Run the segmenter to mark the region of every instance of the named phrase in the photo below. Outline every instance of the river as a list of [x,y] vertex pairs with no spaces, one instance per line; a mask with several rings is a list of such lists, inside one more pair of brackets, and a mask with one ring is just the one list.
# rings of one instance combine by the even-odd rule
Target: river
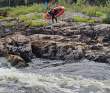
[[0,60],[0,93],[110,93],[110,65],[108,64],[95,62],[86,60],[87,59],[83,59],[79,61],[67,61],[55,60],[51,60],[36,58],[32,59],[32,62],[31,62],[29,67],[23,68],[17,68],[11,67],[8,61],[3,57],[1,57]]

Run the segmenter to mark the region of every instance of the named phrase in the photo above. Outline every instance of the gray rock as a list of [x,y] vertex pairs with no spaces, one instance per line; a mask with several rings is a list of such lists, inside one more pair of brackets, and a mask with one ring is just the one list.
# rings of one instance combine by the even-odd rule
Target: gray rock
[[21,57],[27,62],[31,61],[32,55],[32,51],[30,42],[30,38],[29,40],[26,36],[19,34],[15,34],[6,38],[6,47],[8,50],[10,54],[22,56]]

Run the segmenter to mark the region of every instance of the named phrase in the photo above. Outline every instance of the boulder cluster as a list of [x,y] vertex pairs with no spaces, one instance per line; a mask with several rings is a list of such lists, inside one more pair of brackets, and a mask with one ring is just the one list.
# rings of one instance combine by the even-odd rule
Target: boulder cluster
[[31,62],[31,59],[34,57],[44,58],[48,59],[57,60],[79,60],[83,58],[90,60],[92,60],[98,62],[110,63],[110,25],[106,24],[94,24],[69,22],[70,23],[58,23],[42,27],[37,28],[39,27],[28,28],[24,27],[23,23],[19,23],[19,25],[16,20],[16,25],[12,26],[14,27],[9,27],[1,26],[0,29],[1,34],[0,35],[0,56],[5,56],[10,61],[11,65],[19,67],[24,66],[28,66],[28,62]]

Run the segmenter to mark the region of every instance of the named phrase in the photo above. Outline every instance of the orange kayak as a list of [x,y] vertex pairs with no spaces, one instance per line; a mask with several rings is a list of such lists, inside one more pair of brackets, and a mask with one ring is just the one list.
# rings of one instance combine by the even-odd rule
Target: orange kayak
[[[65,11],[65,10],[64,6],[60,6],[55,8],[54,9],[56,18],[57,17],[58,17],[64,13]],[[48,11],[45,16],[46,19],[52,19],[52,17],[50,13],[48,16]],[[50,11],[49,10],[49,12],[50,12]]]

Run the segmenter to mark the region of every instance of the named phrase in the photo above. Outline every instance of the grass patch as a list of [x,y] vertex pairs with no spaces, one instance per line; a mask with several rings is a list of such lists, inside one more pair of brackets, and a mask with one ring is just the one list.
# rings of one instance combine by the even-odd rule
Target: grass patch
[[4,19],[6,18],[2,16],[0,16],[0,17],[0,21]]
[[24,15],[19,18],[19,22],[24,22],[28,20],[30,20],[30,18],[28,16]]
[[0,19],[4,19],[4,17],[2,16],[0,16]]
[[6,26],[4,27],[8,27],[16,25],[13,23],[8,23],[4,25]]
[[94,20],[85,19],[85,22],[92,24],[94,24]]
[[36,20],[44,18],[41,16],[43,15],[38,15],[34,14],[32,18],[32,20]]
[[47,11],[46,10],[46,6],[42,4],[34,4],[34,5],[27,7],[28,6],[23,6],[13,7],[11,11],[9,11],[9,17],[17,17],[21,15],[25,15],[31,13],[46,13]]
[[74,20],[76,22],[86,22],[92,24],[94,24],[94,20],[85,19],[80,17],[75,17]]
[[48,25],[50,23],[46,21],[41,21],[37,23],[36,22],[32,22],[32,20],[29,20],[24,23],[26,23],[25,26],[28,27],[40,27],[46,25]]
[[80,17],[75,17],[74,20],[76,22],[85,22],[85,19]]
[[96,16],[98,17],[104,15],[102,12],[96,12]]

